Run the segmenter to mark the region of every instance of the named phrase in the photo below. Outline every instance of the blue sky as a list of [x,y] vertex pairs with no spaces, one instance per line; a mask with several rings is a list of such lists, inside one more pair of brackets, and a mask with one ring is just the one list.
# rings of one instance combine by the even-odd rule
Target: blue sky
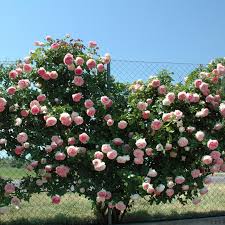
[[219,0],[214,1],[210,0],[134,0],[68,0],[64,1],[58,0],[3,0],[0,4],[1,38],[0,45],[0,59],[16,59],[26,56],[30,49],[33,49],[33,42],[37,40],[42,40],[48,33],[56,38],[61,37],[68,33],[76,38],[78,37],[87,42],[90,40],[96,40],[101,48],[103,52],[110,52],[113,58],[120,59],[154,61],[162,61],[204,63],[209,62],[212,58],[225,56],[225,15],[224,11],[225,7],[225,0]]

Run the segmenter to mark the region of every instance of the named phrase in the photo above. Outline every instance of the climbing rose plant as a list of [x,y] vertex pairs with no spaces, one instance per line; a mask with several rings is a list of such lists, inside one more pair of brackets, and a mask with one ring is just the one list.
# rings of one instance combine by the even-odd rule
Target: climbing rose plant
[[169,73],[164,71],[145,82],[139,80],[130,85],[123,84],[115,81],[106,71],[106,67],[110,60],[109,53],[102,57],[97,54],[98,45],[92,40],[86,48],[81,40],[75,40],[68,37],[61,40],[54,40],[48,35],[46,43],[36,42],[37,49],[14,67],[1,67],[0,118],[0,142],[1,148],[6,150],[9,155],[23,159],[27,169],[31,174],[17,182],[4,179],[0,180],[0,201],[1,206],[12,204],[19,206],[22,199],[27,200],[35,193],[46,191],[51,198],[52,204],[60,204],[61,196],[69,192],[79,193],[92,201],[99,217],[106,221],[108,212],[112,214],[113,222],[118,222],[132,206],[137,198],[143,197],[151,204],[167,203],[176,200],[184,204],[190,199],[195,204],[200,203],[200,196],[208,192],[207,186],[211,181],[209,174],[225,170],[224,157],[224,137],[225,97],[222,91],[222,86],[225,69],[223,62],[211,63],[200,72],[189,75],[185,84],[174,84]]

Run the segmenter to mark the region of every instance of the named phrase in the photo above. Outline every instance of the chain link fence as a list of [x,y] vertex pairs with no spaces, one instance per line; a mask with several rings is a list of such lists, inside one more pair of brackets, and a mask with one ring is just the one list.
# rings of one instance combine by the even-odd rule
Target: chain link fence
[[[29,202],[22,202],[20,209],[9,207],[9,212],[4,214],[0,214],[0,224],[51,224],[95,224],[97,220],[91,208],[91,202],[75,194],[69,193],[63,197],[61,205],[52,205],[51,200],[45,193],[34,194]],[[178,219],[198,217],[202,217],[220,215],[225,215],[225,175],[221,173],[212,176],[213,183],[209,187],[209,193],[202,198],[202,204],[195,206],[191,203],[184,206],[175,201],[170,204],[165,204],[153,205],[151,206],[142,199],[138,200],[135,205],[125,218],[126,222]],[[114,76],[117,81],[126,82],[130,83],[138,79],[147,80],[151,76],[156,74],[165,69],[174,74],[173,75],[174,82],[183,82],[185,77],[192,71],[202,65],[201,64],[181,63],[149,62],[121,60],[113,60],[108,68],[108,72]],[[27,174],[26,170],[23,167],[23,163],[15,159],[3,156],[0,150],[0,176],[4,178],[11,178],[17,181]]]

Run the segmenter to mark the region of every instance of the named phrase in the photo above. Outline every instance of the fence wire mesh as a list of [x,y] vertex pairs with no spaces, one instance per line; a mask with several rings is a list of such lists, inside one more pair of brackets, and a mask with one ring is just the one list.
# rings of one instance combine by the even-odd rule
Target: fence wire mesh
[[[30,201],[31,202],[22,202],[20,209],[9,207],[9,212],[4,214],[0,214],[0,224],[85,224],[89,223],[93,224],[97,221],[91,207],[91,202],[75,194],[69,193],[64,196],[60,205],[52,205],[51,200],[44,192],[39,194],[34,194]],[[202,199],[202,203],[196,207],[191,203],[184,206],[175,201],[170,204],[149,205],[142,199],[140,199],[126,216],[125,221],[142,221],[161,220],[176,219],[221,215],[225,215],[225,174],[219,173],[212,177],[213,182],[209,187],[209,193]],[[161,71],[165,69],[173,73],[174,82],[183,82],[184,78],[192,71],[202,65],[201,64],[181,63],[149,62],[121,60],[112,60],[110,67],[110,72],[118,81],[125,82],[132,82],[138,79],[145,80]],[[10,179],[18,180],[27,175],[22,162],[12,158],[3,157],[0,150],[0,176],[4,178],[12,178]],[[6,64],[10,64],[12,62],[3,62]]]

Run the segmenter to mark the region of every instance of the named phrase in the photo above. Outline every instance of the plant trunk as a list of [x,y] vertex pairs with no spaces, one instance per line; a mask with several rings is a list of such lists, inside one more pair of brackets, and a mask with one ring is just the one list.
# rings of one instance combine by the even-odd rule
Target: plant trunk
[[[115,224],[122,222],[122,220],[126,212],[126,210],[122,213],[118,210],[114,208],[110,210],[109,211],[107,207],[102,207],[98,205],[96,207],[96,214],[98,221],[99,219],[100,224],[105,225],[110,225],[110,223]],[[108,214],[110,213],[111,215]]]

